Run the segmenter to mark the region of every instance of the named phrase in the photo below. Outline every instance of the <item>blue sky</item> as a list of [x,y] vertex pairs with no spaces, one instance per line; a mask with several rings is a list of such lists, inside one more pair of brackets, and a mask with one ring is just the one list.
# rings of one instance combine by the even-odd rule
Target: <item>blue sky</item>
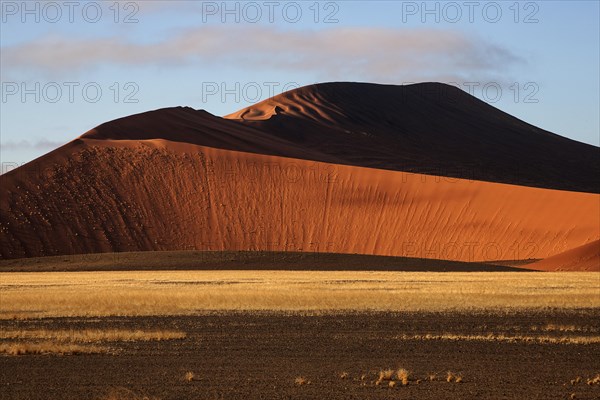
[[0,77],[2,82],[0,130],[0,154],[3,170],[34,159],[107,120],[156,108],[186,105],[222,116],[289,88],[324,81],[356,81],[399,84],[422,81],[437,81],[454,84],[495,106],[530,123],[578,141],[599,145],[600,84],[599,79],[599,1],[494,2],[328,1],[279,2],[131,1],[63,2],[2,0]]

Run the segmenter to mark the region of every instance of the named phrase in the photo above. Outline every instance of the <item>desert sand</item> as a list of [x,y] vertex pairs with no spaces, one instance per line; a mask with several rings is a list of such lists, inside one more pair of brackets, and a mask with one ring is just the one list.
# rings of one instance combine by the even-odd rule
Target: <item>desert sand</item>
[[[284,93],[224,117],[239,122],[316,152],[335,157],[345,164],[530,186],[596,193],[600,192],[600,166],[597,147],[574,141],[536,127],[505,113],[453,86],[437,83],[423,83],[405,86],[338,82],[311,85]],[[329,161],[315,156],[309,159],[321,161]]]
[[[224,119],[187,108],[169,108],[127,117],[101,125],[64,146],[1,177],[4,194],[0,200],[0,255],[2,259],[107,252],[173,250],[285,251],[351,253],[464,261],[526,260],[547,258],[598,240],[600,233],[597,217],[600,205],[597,190],[597,149],[532,127],[462,93],[454,103],[435,92],[443,85],[405,87],[352,84],[327,84],[304,88],[277,97]],[[536,165],[512,175],[504,170],[517,159]],[[451,170],[430,169],[432,159],[458,168],[460,179]],[[478,163],[489,158],[500,167],[488,169]],[[429,174],[407,172],[413,170],[445,173]]]
[[546,271],[581,271],[585,270],[596,271],[600,271],[600,241],[595,241],[589,243],[542,260],[528,265],[527,268]]

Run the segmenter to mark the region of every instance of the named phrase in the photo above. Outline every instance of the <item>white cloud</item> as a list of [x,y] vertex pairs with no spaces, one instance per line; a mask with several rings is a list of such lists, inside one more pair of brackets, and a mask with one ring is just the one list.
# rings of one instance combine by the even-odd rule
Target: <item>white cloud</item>
[[182,66],[198,64],[202,66],[237,65],[246,68],[269,68],[290,71],[308,71],[330,79],[342,79],[349,74],[366,80],[389,81],[401,79],[465,79],[470,76],[486,76],[499,75],[512,65],[523,61],[507,49],[473,36],[450,30],[414,29],[342,28],[312,31],[283,31],[275,28],[207,26],[183,31],[162,41],[150,44],[139,44],[117,37],[88,40],[59,36],[50,37],[2,49],[4,71],[28,69],[57,73],[74,73],[82,69],[102,65],[141,66],[157,65]]

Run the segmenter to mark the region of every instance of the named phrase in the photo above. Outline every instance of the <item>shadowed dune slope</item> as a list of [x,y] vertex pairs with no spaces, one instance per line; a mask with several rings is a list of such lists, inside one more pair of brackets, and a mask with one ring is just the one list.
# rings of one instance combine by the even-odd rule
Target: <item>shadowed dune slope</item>
[[0,199],[0,249],[2,258],[9,258],[107,252],[168,250],[250,250],[351,253],[469,261],[542,259],[600,238],[597,220],[591,216],[598,215],[598,195],[438,177],[317,162],[220,149],[161,139],[143,140],[113,140],[82,137],[29,164],[1,176],[3,194]]
[[484,263],[398,257],[391,257],[356,254],[296,252],[291,251],[279,252],[251,251],[153,251],[151,252],[132,252],[85,254],[80,255],[40,257],[0,260],[0,272],[85,271],[182,270],[257,270],[350,271],[451,271],[455,272],[494,271],[528,271],[525,266],[517,267]]
[[436,83],[426,83],[402,86],[344,82],[311,85],[284,93],[225,117],[256,128],[303,147],[341,159],[344,164],[531,186],[594,193],[600,192],[600,153],[597,147],[574,141],[537,128],[505,113],[453,86]]
[[550,257],[546,259],[527,265],[526,268],[548,271],[596,271],[600,272],[600,240],[592,242]]

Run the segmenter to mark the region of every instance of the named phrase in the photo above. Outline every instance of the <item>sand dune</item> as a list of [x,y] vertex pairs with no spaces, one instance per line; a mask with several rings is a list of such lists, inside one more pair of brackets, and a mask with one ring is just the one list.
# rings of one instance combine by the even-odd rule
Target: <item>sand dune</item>
[[234,250],[319,251],[433,258],[468,261],[544,258],[600,238],[598,224],[590,216],[598,212],[598,195],[445,178],[315,162],[225,150],[159,140],[138,141],[81,139],[59,150],[46,170],[25,175],[15,171],[2,178],[8,193],[1,198],[2,258],[101,252],[159,250]]
[[600,271],[600,241],[597,240],[576,248],[568,250],[562,253],[555,255],[543,260],[527,265],[527,268],[546,271]]
[[[455,87],[437,83],[426,83],[402,86],[355,83],[327,83],[307,86],[281,94],[225,117],[259,129],[303,147],[341,159],[343,164],[353,165],[548,188],[599,193],[600,189],[600,164],[598,160],[598,148],[562,137],[535,127],[499,110]],[[329,161],[313,157],[314,160]]]
[[[402,153],[379,153],[385,146],[384,129],[373,135],[331,131],[331,126],[344,125],[349,114],[353,126],[373,124],[372,129],[406,120],[401,136],[417,135],[424,141],[424,131],[415,130],[416,119],[398,107],[382,111],[379,103],[359,114],[324,102],[296,99],[298,106],[259,107],[241,112],[238,120],[227,120],[187,108],[172,108],[140,114],[103,124],[68,144],[24,166],[1,176],[0,221],[0,259],[111,252],[174,250],[228,250],[325,252],[473,261],[543,259],[600,239],[597,217],[600,205],[598,194],[558,190],[402,172],[390,161],[406,162],[405,155],[414,151],[412,160],[424,168],[439,155],[448,154],[444,162],[456,161],[464,166],[484,156],[470,153],[489,147],[503,164],[502,153],[526,144],[516,155],[540,162],[550,145],[566,149],[553,155],[557,162],[540,163],[525,176],[502,175],[502,179],[515,183],[531,182],[564,188],[568,179],[575,190],[591,189],[596,183],[588,175],[599,166],[597,159],[590,167],[589,147],[534,128],[502,113],[495,116],[499,130],[479,130],[486,125],[475,117],[472,122],[480,137],[456,134],[457,117],[467,118],[460,107],[449,111],[411,94],[414,104],[425,110],[418,118],[426,121],[436,109],[448,130],[429,137],[427,146],[408,141]],[[461,150],[436,149],[434,138],[442,139],[446,133]],[[288,130],[289,118],[295,118],[306,131]],[[345,148],[339,143],[343,135],[367,139],[349,140]],[[507,138],[523,137],[514,148],[505,144]],[[377,85],[375,92],[401,89]],[[580,163],[568,161],[577,149]],[[364,168],[364,164],[379,164],[380,169]],[[489,109],[474,101],[484,115]],[[433,154],[424,158],[426,146]],[[341,92],[356,90],[354,84]],[[320,125],[303,125],[302,120]],[[303,90],[285,96],[299,96]],[[505,132],[506,123],[514,127]],[[337,86],[325,85],[327,91]]]

